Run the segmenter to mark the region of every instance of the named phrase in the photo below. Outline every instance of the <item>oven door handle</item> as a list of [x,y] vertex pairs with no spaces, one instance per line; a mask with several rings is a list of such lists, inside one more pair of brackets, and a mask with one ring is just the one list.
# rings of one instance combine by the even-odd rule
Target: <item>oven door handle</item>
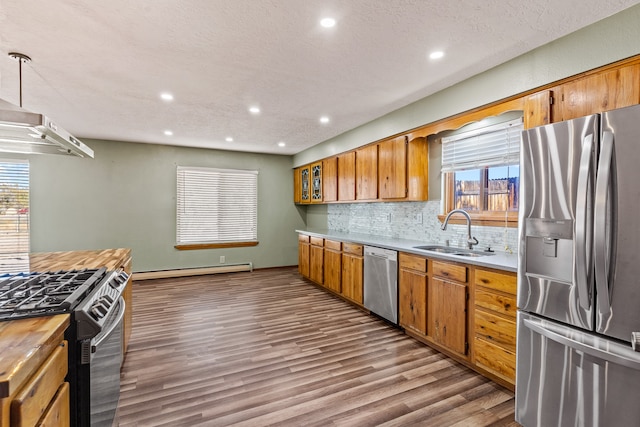
[[120,311],[116,319],[110,326],[109,330],[102,334],[101,338],[91,343],[91,353],[95,353],[100,345],[111,335],[113,331],[122,321],[125,313],[126,305],[124,299],[120,296],[119,301]]

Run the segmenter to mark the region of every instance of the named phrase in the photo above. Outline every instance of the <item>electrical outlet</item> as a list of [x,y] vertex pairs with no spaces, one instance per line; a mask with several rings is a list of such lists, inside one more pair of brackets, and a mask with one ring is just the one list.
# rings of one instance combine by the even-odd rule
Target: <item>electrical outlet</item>
[[391,213],[388,213],[387,212],[386,217],[387,222],[391,222]]
[[423,222],[423,214],[421,213],[416,213],[414,219],[416,224],[422,224]]
[[220,256],[220,263],[222,264],[226,262],[226,257],[224,256]]

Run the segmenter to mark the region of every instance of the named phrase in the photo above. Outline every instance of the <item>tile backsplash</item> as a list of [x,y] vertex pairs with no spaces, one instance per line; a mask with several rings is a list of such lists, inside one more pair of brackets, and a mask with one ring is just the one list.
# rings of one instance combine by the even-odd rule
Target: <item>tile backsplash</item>
[[[467,229],[466,225],[459,225],[449,224],[446,231],[441,230],[441,224],[437,217],[441,210],[439,201],[422,202],[365,203],[351,204],[327,204],[327,229],[343,232],[366,233],[395,238],[418,240],[434,244],[445,244],[448,239],[450,246],[466,247],[466,241]],[[475,248],[484,249],[489,246],[495,251],[516,253],[517,249],[517,228],[478,226],[472,224],[472,235],[478,239],[479,243]]]

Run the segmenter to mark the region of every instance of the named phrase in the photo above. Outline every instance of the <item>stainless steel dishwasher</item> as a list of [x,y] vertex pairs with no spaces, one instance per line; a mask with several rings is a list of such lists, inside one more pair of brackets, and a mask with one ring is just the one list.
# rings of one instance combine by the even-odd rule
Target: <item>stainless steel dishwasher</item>
[[368,246],[364,246],[364,306],[372,312],[395,324],[398,324],[398,301],[397,278],[397,251]]

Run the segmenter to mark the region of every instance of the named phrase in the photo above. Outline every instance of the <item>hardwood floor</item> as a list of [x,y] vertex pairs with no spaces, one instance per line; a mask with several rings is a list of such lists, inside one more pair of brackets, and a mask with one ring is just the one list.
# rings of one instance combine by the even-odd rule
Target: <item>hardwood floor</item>
[[294,268],[287,268],[176,279],[159,279],[135,283],[133,287],[133,330],[128,353],[123,367],[119,414],[120,426],[374,426],[514,426],[514,394],[405,335],[401,331],[331,295],[300,277]]

